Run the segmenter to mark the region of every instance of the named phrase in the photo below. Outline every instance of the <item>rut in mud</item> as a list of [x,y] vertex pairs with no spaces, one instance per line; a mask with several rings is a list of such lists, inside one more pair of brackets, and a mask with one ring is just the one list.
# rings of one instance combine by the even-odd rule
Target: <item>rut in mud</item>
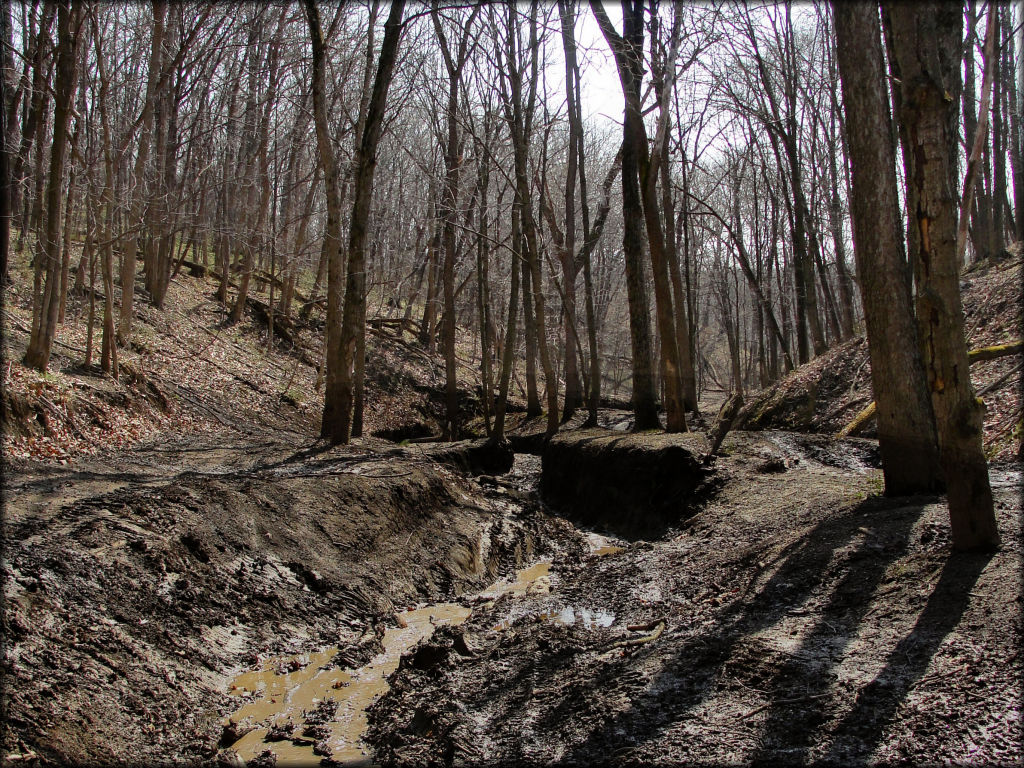
[[471,592],[561,546],[580,546],[568,524],[546,518],[515,500],[515,489],[477,480],[450,465],[488,465],[494,453],[446,446],[435,461],[429,449],[403,449],[377,439],[340,449],[296,448],[264,436],[242,435],[233,440],[187,440],[135,450],[119,472],[100,459],[82,461],[70,469],[45,467],[5,478],[5,609],[6,753],[46,762],[146,764],[214,759],[220,747],[231,745],[221,721],[240,707],[228,686],[234,677],[269,656],[338,649],[331,662],[340,669],[359,666],[378,654],[387,629],[397,625],[396,609],[420,601],[439,601]]
[[[946,507],[939,498],[884,499],[876,496],[880,480],[874,443],[765,432],[731,434],[715,469],[720,486],[698,511],[654,539],[637,538],[609,556],[557,559],[551,569],[551,593],[476,611],[462,626],[439,629],[415,657],[404,658],[388,692],[371,710],[370,742],[383,765],[653,764],[935,762],[1015,763],[1023,757],[1021,714],[1021,477],[1019,464],[992,468],[1004,549],[994,556],[950,556]],[[568,606],[581,605],[615,618],[606,626],[545,621]]]

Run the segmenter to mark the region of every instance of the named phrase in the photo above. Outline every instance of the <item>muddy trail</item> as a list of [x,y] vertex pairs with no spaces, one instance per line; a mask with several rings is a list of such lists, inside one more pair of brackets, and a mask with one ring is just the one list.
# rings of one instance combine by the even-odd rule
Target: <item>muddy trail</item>
[[1021,465],[992,466],[1003,549],[994,556],[950,556],[947,512],[941,498],[881,499],[876,443],[770,431],[730,434],[715,462],[701,463],[702,436],[627,435],[628,417],[608,412],[601,421],[617,429],[567,431],[546,446],[523,430],[511,443],[523,454],[477,442],[405,446],[371,438],[330,450],[304,436],[267,430],[186,437],[78,460],[67,466],[29,463],[4,476],[4,764],[398,765],[772,763],[871,761],[1009,763],[1021,761]]

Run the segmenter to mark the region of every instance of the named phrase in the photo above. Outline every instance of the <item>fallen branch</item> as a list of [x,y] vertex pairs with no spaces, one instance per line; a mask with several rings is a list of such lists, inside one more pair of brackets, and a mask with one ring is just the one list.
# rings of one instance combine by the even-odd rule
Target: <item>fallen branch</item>
[[666,622],[664,618],[655,621],[653,632],[637,638],[631,638],[615,642],[602,654],[606,655],[619,648],[631,647],[650,643],[656,641],[662,634],[666,626]]
[[[997,359],[1003,357],[1021,353],[1024,349],[1024,340],[1020,339],[1003,344],[979,348],[969,351],[968,356],[970,364]],[[864,428],[875,414],[877,404],[873,401],[857,415],[857,416],[835,435],[836,438],[842,438],[855,434]],[[989,385],[978,393],[979,397],[1000,385],[1011,375],[1021,369],[1019,364],[1015,369],[993,384]]]
[[1022,361],[998,379],[982,388],[977,394],[978,397],[982,397],[992,391],[999,388],[1004,384],[1012,377],[1024,368],[1024,361]]
[[843,438],[854,434],[862,430],[875,415],[876,409],[876,405],[875,401],[871,401],[868,405],[855,416],[845,427],[836,434],[836,438]]
[[723,404],[712,427],[707,433],[706,438],[710,444],[710,450],[703,460],[703,464],[708,464],[717,453],[725,437],[731,428],[743,403],[743,396],[737,392],[731,395]]
[[970,351],[968,355],[970,364],[996,359],[1006,356],[1017,354],[1024,351],[1024,340],[1018,339],[1013,341],[1002,344],[979,348]]

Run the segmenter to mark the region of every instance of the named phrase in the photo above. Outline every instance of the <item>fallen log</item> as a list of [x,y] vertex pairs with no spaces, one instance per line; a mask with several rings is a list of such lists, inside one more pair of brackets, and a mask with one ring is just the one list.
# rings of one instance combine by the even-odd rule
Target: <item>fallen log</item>
[[[1024,340],[1020,339],[1003,344],[979,348],[969,351],[968,356],[970,364],[997,359],[1003,357],[1021,353],[1024,349]],[[861,411],[841,430],[834,437],[841,438],[853,435],[864,429],[875,415],[877,404],[873,401]],[[988,387],[979,392],[980,397],[994,387]]]
[[708,464],[717,453],[725,437],[731,428],[743,403],[743,396],[737,392],[731,395],[722,405],[715,421],[707,435],[710,446],[709,452],[703,459],[703,464]]
[[968,355],[971,364],[1000,358],[1006,356],[1017,354],[1024,351],[1024,340],[1019,339],[1002,344],[979,348],[970,351]]

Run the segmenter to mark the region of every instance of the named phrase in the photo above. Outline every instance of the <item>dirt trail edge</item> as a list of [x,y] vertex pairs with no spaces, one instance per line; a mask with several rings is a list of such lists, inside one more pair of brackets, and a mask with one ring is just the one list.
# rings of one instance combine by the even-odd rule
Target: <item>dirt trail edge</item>
[[[218,754],[222,717],[238,708],[238,699],[226,696],[228,680],[264,657],[337,646],[336,665],[359,665],[377,653],[384,629],[395,622],[395,608],[423,600],[443,600],[478,589],[540,554],[585,546],[569,524],[549,517],[503,488],[474,479],[420,451],[410,451],[374,438],[336,449],[236,434],[154,443],[120,456],[94,457],[63,468],[32,466],[5,477],[4,580],[4,764],[126,764],[209,763]],[[480,465],[469,444],[458,454],[437,457],[450,464]]]
[[[717,490],[696,512],[680,510],[676,526],[602,556],[554,559],[550,592],[523,603],[482,606],[460,627],[442,628],[414,655],[404,658],[387,695],[371,709],[369,738],[384,765],[510,765],[848,764],[852,762],[1016,764],[1024,757],[1021,716],[1021,465],[995,465],[991,471],[1004,550],[993,556],[950,556],[948,512],[940,497],[882,499],[875,443],[769,431],[730,434],[716,463]],[[550,621],[565,610],[615,617],[611,623]],[[594,462],[618,438],[582,435]],[[566,468],[567,437],[552,445],[551,467]],[[620,450],[638,450],[638,436],[619,443]]]

